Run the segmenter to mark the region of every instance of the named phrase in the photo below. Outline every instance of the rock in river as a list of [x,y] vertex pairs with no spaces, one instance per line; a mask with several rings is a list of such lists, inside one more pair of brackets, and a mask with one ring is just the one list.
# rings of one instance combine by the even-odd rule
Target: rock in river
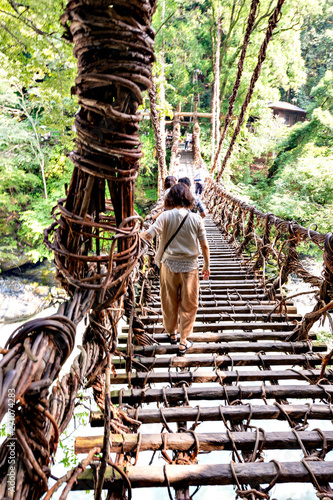
[[57,287],[53,279],[53,270],[49,269],[49,265],[42,264],[33,268],[26,269],[19,276],[11,275],[4,275],[0,277],[0,324],[3,324],[26,320],[48,307],[66,299],[66,294],[62,289]]

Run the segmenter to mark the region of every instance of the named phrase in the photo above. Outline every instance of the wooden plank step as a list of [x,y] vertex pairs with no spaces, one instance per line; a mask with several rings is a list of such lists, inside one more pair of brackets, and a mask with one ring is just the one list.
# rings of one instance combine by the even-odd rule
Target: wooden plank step
[[[282,322],[274,322],[241,323],[237,323],[233,321],[226,321],[222,322],[210,323],[204,324],[195,322],[193,328],[194,332],[214,331],[237,330],[243,330],[247,331],[258,330],[283,331],[287,331],[291,332],[295,329],[295,324],[288,323]],[[156,324],[154,325],[145,325],[145,329],[149,334],[156,333],[160,333],[164,332],[164,328],[162,324]],[[123,332],[128,332],[128,326],[124,326],[122,329]]]
[[238,290],[238,289],[253,290],[257,291],[264,294],[264,291],[260,284],[257,280],[250,280],[250,279],[243,283],[236,281],[229,281],[225,282],[221,281],[217,282],[218,281],[210,282],[205,280],[200,283],[200,291],[212,290],[216,290],[217,289],[221,291],[227,289],[231,291]]
[[[286,332],[277,331],[249,332],[243,332],[230,331],[221,333],[213,332],[196,332],[191,334],[190,339],[197,344],[198,342],[205,343],[213,342],[217,343],[222,342],[228,342],[247,341],[249,342],[267,340],[278,340],[283,341],[290,335],[290,331]],[[166,333],[162,334],[154,334],[153,337],[159,344],[170,344],[170,337]],[[128,334],[120,334],[118,337],[118,344],[127,344]],[[316,334],[312,333],[308,335],[311,340],[316,340]],[[181,336],[177,335],[178,343]]]
[[[246,264],[246,263],[251,261],[251,260],[248,255],[244,254],[239,255],[235,252],[230,253],[226,250],[211,249],[210,256],[212,262],[230,263],[233,262],[241,264]],[[203,261],[203,257],[201,254],[198,258],[199,262],[202,263]]]
[[[204,295],[214,295],[226,297],[226,292],[237,297],[241,296],[245,294],[250,295],[252,299],[252,297],[257,295],[262,297],[267,295],[257,282],[251,282],[241,283],[236,281],[227,283],[218,282],[214,282],[208,283],[206,281],[202,281],[199,290],[199,294]],[[152,295],[159,297],[159,289],[156,287]]]
[[213,255],[218,255],[221,259],[231,257],[236,258],[240,258],[235,249],[229,246],[221,244],[221,242],[217,242],[217,244],[213,244],[215,243],[210,239],[210,241],[208,238],[208,243],[210,247],[210,250]]
[[[196,322],[202,322],[204,323],[233,320],[236,322],[240,322],[242,321],[246,322],[255,321],[267,321],[269,313],[265,314],[258,312],[257,314],[247,313],[235,313],[225,314],[224,309],[219,312],[215,312],[204,314],[200,314],[200,313],[196,315]],[[143,316],[139,319],[145,324],[162,323],[163,319],[162,315],[155,315],[151,314],[145,317]],[[270,315],[270,321],[275,322],[286,321],[286,316],[283,314],[278,314],[274,313]],[[302,315],[298,314],[292,314],[288,315],[288,321],[298,321],[302,319]]]
[[259,284],[258,278],[252,274],[239,271],[233,275],[228,272],[224,273],[211,273],[209,280],[204,280],[200,271],[199,274],[199,280],[200,284],[206,285],[208,281],[208,283],[228,283],[233,282],[241,284],[252,283]]
[[[154,368],[179,367],[213,367],[217,366],[219,368],[233,366],[258,366],[262,367],[269,366],[286,366],[290,365],[305,366],[317,366],[322,364],[322,358],[317,355],[300,354],[296,355],[292,354],[286,355],[259,354],[255,355],[238,355],[218,356],[214,354],[213,356],[185,356],[181,357],[177,356],[171,357],[133,357],[134,367],[136,362],[148,368],[154,365]],[[112,361],[115,367],[119,368],[124,366],[124,358],[114,357]]]
[[[211,249],[211,255],[213,255],[213,259],[216,260],[220,259],[222,261],[224,260],[223,256],[236,258],[239,261],[247,261],[251,260],[250,256],[244,252],[239,255],[235,249],[220,242],[219,245],[215,245],[211,246],[210,251]],[[198,257],[199,260],[203,260],[203,256],[201,253]]]
[[[237,305],[229,306],[231,305],[218,306],[212,303],[212,305],[210,306],[203,307],[199,305],[197,315],[204,314],[206,315],[219,313],[220,315],[219,311],[230,314],[252,313],[261,314],[268,314],[273,310],[276,312],[272,314],[285,314],[285,309],[282,309],[281,312],[272,305],[252,305],[247,304],[242,306]],[[293,315],[297,314],[297,308],[293,306],[287,306],[287,315]],[[161,316],[161,308],[156,308],[156,304],[154,308],[157,315]],[[141,319],[146,317],[144,315]]]
[[[253,420],[287,420],[286,414],[291,419],[299,421],[303,421],[306,416],[307,419],[332,420],[332,410],[329,404],[310,404],[280,405],[258,405],[246,404],[246,405],[203,407],[173,407],[150,409],[128,409],[128,417],[139,421],[143,424],[162,423],[163,421],[162,414],[166,422],[186,422],[195,421],[199,417],[199,421],[220,421],[223,426],[223,421],[221,413],[226,421],[233,421],[248,420],[249,416]],[[91,412],[90,417],[90,423],[92,427],[100,427],[104,425],[104,417],[102,412]]]
[[212,244],[212,245],[217,247],[218,248],[224,248],[236,251],[235,247],[228,243],[230,239],[230,235],[226,235],[222,234],[219,228],[207,228],[206,233],[207,238]]
[[[206,306],[204,307],[199,305],[197,312],[198,315],[203,314],[207,315],[211,313],[213,314],[219,311],[223,311],[225,313],[232,314],[236,313],[237,314],[252,312],[256,314],[260,314],[261,313],[266,315],[274,310],[276,314],[285,314],[285,309],[280,311],[276,309],[271,305],[251,305],[251,307],[247,304],[243,306],[236,305],[230,306],[217,306],[212,302],[211,306]],[[162,315],[161,307],[157,307],[155,303],[150,309],[149,313],[160,316]],[[297,314],[297,308],[293,306],[287,306],[287,315]],[[138,315],[141,315],[141,311],[138,307],[137,311]],[[146,318],[143,315],[142,318]]]
[[[202,284],[199,288],[199,296],[212,300],[216,298],[223,300],[248,300],[253,301],[260,300],[267,300],[267,293],[262,289],[246,283],[243,283],[238,286],[223,286],[225,285],[215,286],[214,282],[210,283],[209,287],[206,287],[206,282],[202,282]],[[151,294],[154,300],[160,301],[160,291],[156,284],[152,287]],[[279,294],[275,297],[279,300],[283,297]]]
[[[250,269],[240,263],[234,261],[229,264],[225,262],[222,265],[221,262],[210,263],[210,270],[211,272],[210,277],[220,274],[223,275],[234,275],[238,274],[241,276],[254,276],[254,272]],[[203,262],[199,262],[199,272],[203,264]]]
[[[238,271],[241,272],[248,272],[252,270],[251,266],[247,266],[246,263],[240,260],[232,260],[228,261],[217,259],[215,260],[210,260],[210,268],[211,272],[220,272],[224,273],[228,271],[232,271],[234,272]],[[199,270],[203,264],[203,260],[199,260]]]
[[[244,291],[238,292],[240,291],[235,292],[235,290],[215,290],[204,290],[199,288],[199,300],[206,301],[214,301],[218,300],[226,302],[229,301],[233,304],[242,303],[242,301],[245,303],[249,302],[256,304],[265,303],[270,302],[266,299],[267,295],[261,291],[260,293],[255,290]],[[152,299],[147,304],[160,304],[160,295],[152,291],[151,295]],[[282,297],[278,296],[277,298],[279,299]],[[291,304],[288,301],[287,304]]]
[[[210,260],[210,268],[211,272],[224,272],[231,271],[248,272],[250,269],[246,267],[246,265],[240,261],[231,261],[229,262],[217,260],[215,261]],[[199,261],[199,269],[200,269],[203,263],[203,261]]]
[[[270,342],[224,342],[213,344],[201,344],[197,343],[187,350],[188,354],[216,353],[217,354],[236,353],[261,352],[259,351],[272,352],[305,353],[309,352],[309,345],[305,342]],[[145,356],[166,355],[164,354],[174,355],[178,353],[178,345],[173,344],[167,345],[158,345],[134,346],[133,353]],[[327,352],[327,346],[321,343],[312,346],[313,352]],[[118,350],[121,352],[126,352],[126,347],[119,346]]]
[[[218,247],[213,247],[215,248],[210,248],[210,254],[213,259],[220,259],[224,261],[230,261],[235,260],[233,261],[238,261],[247,260],[243,258],[245,257],[243,256],[239,256],[235,251],[233,252],[225,248],[226,249],[221,249]],[[200,260],[200,255],[199,258]]]
[[[307,380],[314,381],[318,379],[320,374],[320,370],[304,370],[289,369],[285,370],[262,370],[250,371],[242,370],[226,371],[218,370],[217,374],[213,371],[207,372],[192,371],[194,372],[185,371],[179,372],[170,371],[166,372],[145,372],[133,370],[131,380],[133,385],[140,387],[144,384],[148,383],[178,384],[182,382],[191,383],[220,383],[229,384],[248,381],[271,381],[294,380]],[[128,383],[127,373],[117,373],[117,376],[111,378],[111,383],[115,385],[123,385]],[[327,380],[333,380],[333,375],[325,373]]]
[[[219,271],[214,272],[214,271],[210,273],[209,281],[216,280],[224,281],[229,280],[246,281],[249,279],[254,279],[254,274],[240,270],[233,271],[231,270],[227,270],[224,272]],[[199,274],[200,280],[203,277]]]
[[[235,480],[229,464],[188,465],[138,466],[128,468],[126,473],[132,488],[159,487],[166,487],[166,473],[170,486],[175,487],[210,485],[228,485],[235,484]],[[253,484],[254,488],[259,484],[268,484],[274,480],[278,473],[276,465],[272,462],[267,463],[261,462],[234,464],[235,473],[240,484]],[[280,462],[280,470],[277,481],[278,483],[299,482],[307,482],[312,483],[312,477],[302,462]],[[311,461],[311,469],[319,483],[331,481],[333,476],[333,462],[317,461]],[[87,468],[78,478],[72,489],[77,490],[93,490],[95,483],[95,473],[91,468]],[[124,482],[123,476],[112,467],[107,467],[104,482],[104,489],[112,489],[122,486]]]
[[[211,271],[228,270],[233,270],[248,271],[248,270],[245,265],[241,261],[239,262],[234,262],[227,263],[223,261],[217,260],[210,260],[210,267]],[[204,260],[200,260],[200,265],[203,261]]]
[[187,396],[190,401],[213,400],[232,401],[236,400],[259,399],[263,398],[280,400],[293,398],[294,399],[306,398],[313,399],[322,399],[326,400],[333,395],[333,385],[296,385],[292,384],[284,385],[243,385],[238,384],[237,386],[223,386],[219,385],[211,386],[186,387],[174,388],[167,387],[163,390],[159,388],[133,389],[124,389],[116,390],[111,392],[111,399],[114,404],[119,404],[123,403],[133,405],[142,402],[148,403],[164,401],[164,397],[168,403],[183,402]]
[[[138,444],[140,451],[156,451],[164,449],[178,451],[191,451],[196,448],[196,441],[191,433],[181,432],[183,433],[169,433],[164,441],[161,434],[141,434],[141,437],[137,434],[110,434],[110,452],[115,453],[136,453]],[[197,441],[199,445],[199,452],[204,452],[228,450],[233,450],[233,442],[239,450],[249,452],[256,446],[257,432],[231,432],[232,441],[226,433],[196,433]],[[300,445],[294,433],[290,432],[268,432],[264,434],[261,432],[258,433],[259,446],[266,450],[279,449],[300,449]],[[88,453],[94,447],[103,447],[103,436],[86,436],[75,438],[75,454]],[[298,431],[298,435],[306,448],[314,448],[321,447],[323,443],[323,439],[317,431]],[[333,448],[333,431],[323,431],[329,451]]]
[[248,283],[258,284],[259,286],[259,281],[255,278],[253,274],[248,273],[248,274],[242,273],[244,274],[236,273],[231,275],[230,273],[223,274],[221,273],[216,274],[212,273],[209,278],[209,280],[204,280],[200,272],[199,274],[199,282],[204,284],[211,283],[219,283],[223,284],[234,283],[239,283],[240,285]]
[[249,278],[242,282],[234,279],[226,280],[216,280],[210,281],[201,279],[203,289],[210,287],[215,288],[221,289],[225,288],[248,289],[255,289],[256,286],[262,291],[260,287],[260,283],[257,279]]
[[[225,295],[221,296],[223,298],[216,298],[219,297],[215,294],[210,296],[204,296],[200,297],[199,302],[199,307],[203,308],[206,307],[214,308],[217,307],[249,307],[250,304],[255,310],[261,306],[270,310],[277,306],[277,301],[272,301],[265,299],[258,301],[251,296],[251,301],[245,299],[244,301],[237,296],[233,294],[231,300],[226,299]],[[161,301],[156,299],[150,303],[153,309],[161,309]],[[293,301],[287,301],[286,304],[287,308],[291,308],[295,307]],[[284,306],[282,306],[282,310],[284,311]]]

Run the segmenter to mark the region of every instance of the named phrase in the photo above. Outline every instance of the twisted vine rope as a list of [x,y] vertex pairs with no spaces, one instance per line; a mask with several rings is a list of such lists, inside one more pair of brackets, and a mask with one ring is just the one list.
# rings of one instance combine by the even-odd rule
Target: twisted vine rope
[[[264,284],[268,298],[273,299],[276,295],[277,290],[285,283],[292,272],[305,282],[318,289],[316,306],[312,312],[305,315],[301,323],[296,327],[289,340],[307,340],[309,331],[313,324],[332,309],[333,300],[333,233],[322,234],[309,228],[305,228],[297,223],[284,220],[270,213],[266,214],[238,199],[229,193],[220,185],[210,180],[207,183],[203,194],[207,205],[212,213],[215,220],[225,232],[232,234],[229,242],[235,244],[239,256],[251,246],[257,249],[247,265],[250,272],[255,272],[263,268],[265,275],[265,264],[268,258],[275,260],[278,273],[276,277],[265,280]],[[323,250],[323,271],[320,277],[312,275],[300,263],[297,248],[301,242],[310,241]],[[276,233],[274,239],[271,234],[273,227]]]
[[[273,32],[277,25],[281,14],[281,10],[285,0],[278,0],[277,4],[272,14],[269,19],[267,30],[259,52],[257,64],[253,72],[250,83],[249,88],[241,109],[236,126],[234,131],[227,151],[217,176],[217,181],[221,178],[228,160],[230,157],[239,132],[244,121],[246,110],[252,98],[255,86],[259,78],[262,65],[266,58],[268,45],[273,35]],[[247,47],[247,32],[244,41],[244,46]],[[238,91],[237,86],[239,84],[236,78],[235,86],[235,90]],[[251,27],[251,11],[249,19],[249,26]],[[240,68],[239,79],[243,68]]]
[[140,250],[140,241],[138,235],[140,225],[138,217],[134,216],[134,183],[137,176],[142,153],[138,130],[141,117],[136,111],[142,102],[142,91],[151,87],[151,65],[154,60],[153,47],[153,32],[150,26],[152,9],[155,2],[139,1],[127,3],[118,0],[110,4],[99,0],[93,3],[70,1],[61,21],[67,30],[67,36],[74,44],[74,53],[78,61],[78,75],[72,92],[76,94],[81,107],[74,122],[77,131],[76,150],[70,155],[75,167],[66,202],[60,201],[54,214],[55,222],[45,233],[45,242],[54,253],[59,276],[69,292],[73,287],[97,290],[97,301],[105,307],[124,292],[127,278],[135,266]]
[[[0,363],[0,396],[4,404],[2,417],[8,406],[7,388],[16,391],[14,405],[16,428],[0,449],[0,498],[12,497],[8,481],[9,459],[9,443],[14,439],[16,444],[15,487],[15,498],[39,499],[48,488],[51,459],[56,449],[59,437],[71,419],[77,399],[78,392],[82,386],[91,386],[102,409],[110,416],[108,405],[109,395],[102,372],[112,369],[111,359],[116,346],[117,336],[116,324],[123,313],[123,294],[126,289],[129,276],[136,265],[142,251],[138,235],[141,222],[134,212],[134,184],[142,154],[138,131],[140,118],[136,110],[142,102],[142,91],[150,88],[154,33],[151,28],[151,18],[156,6],[156,0],[118,0],[108,1],[70,0],[62,19],[68,37],[74,44],[74,53],[78,61],[78,75],[72,92],[77,94],[80,108],[74,123],[77,131],[76,150],[71,154],[74,170],[66,199],[59,201],[53,213],[55,221],[44,233],[45,241],[49,248],[54,251],[58,277],[71,299],[61,306],[56,316],[29,322],[12,335]],[[73,349],[76,325],[90,311],[90,322],[84,336],[80,355],[76,357],[69,373],[54,385],[50,395],[49,388],[56,378],[63,363]],[[112,421],[118,430],[121,426],[121,415],[114,409]],[[109,457],[103,444],[101,464],[108,462]],[[66,498],[74,482],[72,478],[61,497]],[[101,473],[97,484],[102,485],[104,477]]]
[[234,105],[237,97],[238,91],[240,86],[241,78],[243,71],[245,58],[252,31],[255,23],[257,10],[259,4],[259,0],[252,0],[250,10],[247,26],[242,47],[242,49],[238,64],[238,69],[237,74],[232,93],[229,99],[229,104],[226,116],[225,118],[223,130],[221,135],[217,149],[211,169],[211,173],[213,173],[216,167],[218,159],[220,155],[223,142],[226,136],[227,131],[231,122],[233,111]]

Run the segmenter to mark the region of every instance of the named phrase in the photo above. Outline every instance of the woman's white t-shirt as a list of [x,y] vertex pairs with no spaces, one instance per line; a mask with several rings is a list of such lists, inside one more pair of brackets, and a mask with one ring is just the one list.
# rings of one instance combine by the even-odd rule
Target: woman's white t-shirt
[[[165,211],[160,215],[152,226],[148,230],[152,237],[160,236],[160,242],[158,250],[155,257],[155,261],[158,265],[162,262],[174,272],[186,272],[181,269],[191,270],[198,267],[197,257],[200,255],[200,250],[199,241],[206,241],[206,232],[202,218],[198,214],[190,212],[185,208],[175,209]],[[188,217],[181,228],[164,253],[163,250],[167,242],[177,230],[181,222],[188,212]]]

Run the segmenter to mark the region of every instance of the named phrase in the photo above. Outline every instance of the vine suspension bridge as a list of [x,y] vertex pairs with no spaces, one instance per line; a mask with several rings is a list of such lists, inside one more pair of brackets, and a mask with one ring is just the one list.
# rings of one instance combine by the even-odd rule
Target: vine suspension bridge
[[[327,430],[327,423],[333,420],[331,355],[326,345],[318,341],[311,327],[325,317],[332,327],[333,291],[333,237],[259,211],[226,192],[220,182],[207,181],[203,197],[209,213],[205,221],[211,253],[211,277],[200,283],[199,307],[191,340],[195,343],[182,358],[177,356],[178,346],[171,345],[162,325],[159,283],[153,264],[154,250],[139,239],[142,220],[134,211],[134,185],[142,155],[138,131],[140,117],[137,111],[142,101],[142,92],[151,87],[151,67],[154,60],[151,18],[157,3],[153,0],[119,0],[109,3],[98,1],[70,0],[61,19],[78,60],[78,74],[73,91],[78,95],[80,110],[76,117],[77,149],[70,155],[75,167],[65,200],[60,200],[53,212],[54,222],[44,233],[46,245],[54,252],[57,276],[70,297],[54,316],[29,321],[12,334],[1,352],[0,371],[1,419],[12,405],[8,390],[15,392],[15,427],[0,449],[0,498],[49,500],[64,485],[60,498],[64,500],[72,490],[94,489],[97,500],[105,489],[110,500],[131,498],[133,488],[166,487],[170,498],[190,500],[202,485],[233,485],[239,498],[254,500],[270,499],[275,483],[312,483],[319,499],[332,499],[333,463],[328,455],[333,448],[333,430]],[[91,388],[100,412],[91,412],[90,425],[105,427],[102,436],[76,438],[76,452],[88,454],[84,461],[50,486],[51,464],[61,435],[70,422],[81,388]],[[292,272],[311,286],[317,302],[311,314],[299,315],[291,297],[285,297],[283,286]],[[323,269],[321,277],[312,276],[301,264],[297,250],[302,242],[311,242],[323,251]],[[234,130],[239,130],[284,0],[279,0],[270,20],[246,101]],[[197,102],[193,114],[193,153],[181,151],[181,168],[191,177],[201,161]],[[67,375],[59,379],[60,369],[75,346],[76,327],[84,318],[89,319],[80,352]],[[302,456],[298,461],[265,460],[268,450],[298,450]],[[170,171],[177,157],[181,110],[175,112]],[[253,20],[257,1],[253,0],[239,66],[240,76]],[[10,443],[15,442],[14,491],[10,482]],[[201,462],[202,453],[225,452],[211,455],[218,463]],[[151,464],[141,465],[141,456],[146,450],[152,453]],[[162,426],[159,433],[150,434],[145,427],[153,423]],[[232,116],[232,96],[221,139]],[[154,465],[155,452],[162,453],[164,465]],[[128,321],[120,332],[119,321],[125,316]],[[199,430],[212,422],[208,433]]]
[[[212,214],[204,220],[211,252],[211,275],[208,282],[201,281],[197,318],[191,338],[194,344],[183,357],[177,356],[178,346],[171,344],[162,324],[158,277],[150,266],[138,280],[140,286],[128,326],[122,328],[113,362],[116,372],[110,383],[121,388],[111,391],[111,400],[118,410],[125,413],[133,433],[115,433],[110,436],[110,452],[132,458],[134,465],[127,466],[127,483],[133,488],[166,486],[172,499],[171,487],[176,489],[176,499],[190,499],[189,486],[234,484],[239,498],[269,498],[269,492],[276,482],[312,482],[323,497],[331,498],[332,492],[328,483],[332,477],[333,463],[323,461],[333,444],[333,432],[319,429],[307,430],[312,421],[332,420],[332,371],[322,369],[323,358],[328,346],[317,341],[314,333],[303,336],[295,332],[295,327],[302,319],[291,299],[283,298],[279,287],[274,293],[271,284],[265,284],[258,263],[266,246],[259,243],[257,260],[251,259],[229,233],[228,228],[236,225],[234,216],[216,190],[213,197],[210,189],[206,189],[206,201]],[[263,461],[266,450],[300,449],[304,457],[298,462]],[[232,462],[200,465],[200,453],[228,450],[232,453]],[[136,466],[140,451],[147,451],[160,452],[165,460],[165,465]],[[88,453],[93,447],[103,447],[103,436],[91,437],[76,438],[76,453]],[[180,171],[193,178],[191,152],[182,151]],[[93,470],[87,470],[80,477],[75,489],[94,488]],[[110,468],[105,478],[105,487],[110,482],[124,488],[124,477],[119,471]],[[91,426],[104,426],[104,415],[100,412],[91,412]],[[148,434],[144,427],[148,424],[162,424],[161,434]],[[216,432],[199,433],[202,422],[211,422]],[[283,430],[273,430],[275,420],[284,421]],[[261,216],[266,223],[274,224],[272,215]]]

